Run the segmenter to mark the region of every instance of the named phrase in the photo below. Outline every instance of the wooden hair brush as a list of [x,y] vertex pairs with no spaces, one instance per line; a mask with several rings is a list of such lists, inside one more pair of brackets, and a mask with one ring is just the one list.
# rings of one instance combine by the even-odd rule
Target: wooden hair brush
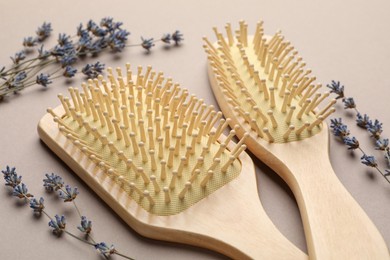
[[234,128],[227,137],[223,133],[231,119],[221,119],[222,115],[183,88],[148,67],[144,69],[139,66],[134,76],[127,63],[124,76],[118,67],[116,79],[109,68],[107,81],[101,76],[82,85],[82,92],[75,88],[69,88],[70,98],[58,95],[62,104],[54,109],[49,108],[39,124],[38,131],[41,139],[134,230],[147,237],[204,247],[237,259],[307,259],[306,255],[297,248],[278,231],[264,211],[259,201],[253,164],[250,158],[244,151],[246,147],[241,140],[237,145],[231,141],[239,127]]
[[320,109],[321,103],[328,97],[330,93],[319,93],[322,84],[315,84],[315,78],[291,43],[285,39],[279,31],[272,37],[264,35],[262,22],[258,23],[254,37],[247,37],[247,24],[240,22],[240,28],[233,33],[230,24],[225,25],[227,36],[225,37],[214,27],[217,40],[213,45],[206,37],[204,47],[208,57],[208,72],[211,85],[218,103],[225,116],[231,118],[230,126],[240,125],[237,134],[254,154],[282,177],[292,190],[297,200],[303,221],[308,246],[309,256],[314,259],[389,259],[389,253],[385,241],[369,218],[339,181],[332,169],[328,154],[328,129],[324,120],[336,110],[332,107],[336,101],[332,100]]

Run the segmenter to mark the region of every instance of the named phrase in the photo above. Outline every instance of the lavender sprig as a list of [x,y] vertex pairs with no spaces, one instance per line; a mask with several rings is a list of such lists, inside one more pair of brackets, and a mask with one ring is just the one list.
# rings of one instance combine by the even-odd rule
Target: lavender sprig
[[[104,51],[109,50],[114,53],[122,52],[126,47],[142,47],[149,53],[158,41],[170,45],[172,40],[175,45],[179,45],[183,40],[183,34],[177,30],[171,34],[166,34],[161,38],[157,40],[150,38],[145,39],[141,37],[141,42],[136,44],[127,44],[130,32],[122,28],[123,23],[114,21],[112,17],[105,17],[98,23],[90,20],[85,24],[81,24],[77,26],[75,35],[60,33],[57,39],[57,44],[51,48],[45,48],[43,44],[46,39],[51,36],[52,30],[51,24],[45,22],[36,30],[36,36],[29,36],[24,38],[22,44],[24,49],[16,53],[11,58],[13,65],[8,68],[0,67],[0,100],[12,93],[16,93],[28,87],[36,85],[40,85],[46,88],[56,79],[60,77],[70,78],[74,77],[77,73],[82,73],[88,78],[95,78],[101,73],[105,65],[98,62],[89,64],[81,69],[75,68],[75,64],[83,57],[88,57],[93,58]],[[60,68],[54,72],[49,73],[46,68],[51,65],[55,65]],[[33,53],[36,48],[36,56],[28,56]]]
[[331,119],[331,124],[330,126],[332,130],[333,135],[340,138],[344,144],[348,147],[348,150],[355,150],[357,149],[361,151],[362,155],[361,159],[361,163],[367,166],[375,168],[386,180],[386,181],[390,183],[390,179],[387,177],[390,175],[388,170],[383,171],[379,168],[375,157],[371,155],[367,155],[366,153],[361,147],[358,140],[354,137],[350,137],[350,132],[347,127],[348,126],[343,123],[341,118],[337,118],[339,119]]
[[[6,166],[6,169],[2,170],[4,181],[5,179],[5,185],[11,187],[13,191],[12,195],[19,198],[28,201],[30,207],[35,214],[44,214],[49,220],[48,224],[52,229],[53,234],[60,236],[63,232],[64,233],[84,243],[94,247],[104,258],[109,259],[111,255],[117,255],[123,257],[123,258],[132,260],[132,258],[120,253],[113,245],[109,246],[104,242],[96,243],[90,234],[92,230],[92,222],[84,216],[81,216],[80,226],[76,227],[82,232],[88,236],[86,238],[82,238],[74,234],[67,229],[66,217],[64,215],[60,216],[58,214],[52,217],[45,210],[44,199],[41,197],[38,201],[33,195],[29,193],[26,185],[22,181],[22,177],[17,174],[15,167]],[[64,201],[74,201],[78,192],[76,188],[72,190],[68,184],[63,189],[64,183],[61,177],[53,173],[51,175],[47,174],[45,179],[43,180],[46,190],[51,191],[60,190],[59,195],[60,197],[64,198]],[[76,206],[77,211],[79,212]]]
[[358,126],[365,129],[369,132],[371,137],[373,137],[374,141],[374,149],[383,151],[385,160],[390,168],[390,155],[389,139],[381,137],[383,130],[383,125],[378,119],[372,120],[370,118],[367,114],[363,114],[357,109],[357,105],[353,97],[345,97],[344,92],[344,86],[341,85],[340,82],[332,81],[330,85],[327,85],[333,93],[337,94],[337,99],[340,97],[344,105],[344,109],[353,109],[356,113],[356,122]]

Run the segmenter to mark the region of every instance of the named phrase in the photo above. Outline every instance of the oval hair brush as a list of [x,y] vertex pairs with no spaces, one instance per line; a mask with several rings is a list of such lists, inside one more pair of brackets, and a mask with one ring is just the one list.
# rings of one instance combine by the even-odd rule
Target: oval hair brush
[[332,100],[325,106],[321,105],[328,97],[330,93],[320,93],[321,84],[315,84],[315,78],[293,46],[278,32],[272,37],[264,35],[262,22],[258,23],[254,37],[247,37],[247,25],[241,20],[239,29],[233,33],[230,23],[225,26],[227,37],[214,28],[217,40],[213,45],[206,37],[204,47],[208,57],[208,72],[210,83],[218,103],[225,116],[231,118],[230,126],[239,125],[237,135],[248,147],[251,152],[281,176],[292,190],[297,200],[303,221],[309,254],[314,259],[389,259],[389,253],[384,240],[374,225],[337,178],[331,166],[328,153],[328,129],[324,120],[336,110],[332,107],[336,101]]
[[241,140],[237,145],[232,140],[238,129],[237,125],[226,137],[223,133],[231,119],[222,120],[222,114],[196,97],[161,73],[154,72],[150,66],[145,69],[138,67],[134,76],[127,63],[124,75],[119,67],[115,79],[112,69],[108,69],[108,81],[101,76],[82,84],[82,92],[75,88],[69,88],[70,98],[58,95],[61,105],[54,109],[48,108],[48,113],[41,120],[38,127],[40,138],[129,225],[140,234],[152,238],[188,244],[207,248],[237,259],[307,259],[306,255],[297,248],[278,231],[264,211],[258,197],[254,168],[251,159],[244,151],[246,147]]

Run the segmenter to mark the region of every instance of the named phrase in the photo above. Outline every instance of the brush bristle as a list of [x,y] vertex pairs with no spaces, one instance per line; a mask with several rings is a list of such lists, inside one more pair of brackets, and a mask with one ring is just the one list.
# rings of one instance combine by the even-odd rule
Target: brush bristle
[[118,78],[114,77],[112,69],[108,68],[108,77],[106,81],[102,76],[82,84],[83,93],[73,88],[69,88],[71,99],[67,98],[60,94],[59,98],[64,109],[64,115],[56,115],[52,109],[48,109],[63,134],[81,151],[79,160],[90,160],[101,169],[102,179],[111,178],[122,187],[125,192],[148,212],[158,215],[172,215],[181,212],[226,184],[241,173],[241,164],[237,157],[247,147],[241,142],[230,151],[227,146],[235,134],[234,129],[225,140],[221,141],[220,137],[228,125],[229,120],[221,119],[223,113],[214,111],[213,106],[206,106],[202,100],[193,95],[189,96],[188,89],[180,88],[179,84],[174,84],[170,78],[165,78],[162,73],[155,73],[149,65],[143,74],[143,67],[138,67],[137,72],[133,73],[128,64],[126,70],[127,79],[123,78],[121,70],[117,69]]
[[204,38],[205,43],[204,47],[207,54],[213,75],[226,101],[237,116],[243,120],[246,130],[255,132],[257,136],[271,142],[283,143],[300,140],[311,136],[319,132],[322,126],[322,121],[335,110],[330,107],[334,104],[333,100],[321,111],[317,112],[318,105],[328,97],[329,93],[317,93],[322,84],[315,84],[316,77],[311,75],[311,70],[306,68],[305,63],[291,44],[278,32],[272,37],[265,36],[263,31],[262,22],[258,23],[254,37],[247,37],[247,25],[241,20],[240,29],[233,33],[229,23],[225,27],[227,35],[226,39],[216,28],[213,28],[217,38],[216,44],[212,45],[208,39]]

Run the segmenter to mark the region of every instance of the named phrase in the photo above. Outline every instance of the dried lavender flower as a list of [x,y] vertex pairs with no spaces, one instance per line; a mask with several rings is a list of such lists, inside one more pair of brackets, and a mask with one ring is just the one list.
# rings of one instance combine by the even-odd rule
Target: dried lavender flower
[[184,41],[183,35],[179,30],[176,30],[172,35],[172,39],[175,43],[177,46],[183,39]]
[[10,57],[13,62],[15,65],[18,64],[20,64],[18,63],[26,58],[26,54],[24,50],[21,51],[16,53],[15,53],[14,57]]
[[146,39],[142,37],[141,38],[142,43],[141,46],[149,52],[150,52],[150,49],[154,46],[156,45],[153,42],[154,39],[152,38],[147,39],[146,37]]
[[36,77],[36,83],[39,85],[43,85],[41,86],[46,87],[51,83],[53,82],[50,80],[50,76],[51,75],[42,73]]
[[16,174],[16,169],[17,168],[13,167],[12,168],[7,165],[5,170],[2,170],[3,175],[4,179],[8,178],[10,176]]
[[386,149],[385,154],[385,158],[387,162],[387,164],[390,168],[390,149]]
[[41,197],[39,200],[39,201],[34,198],[30,200],[30,208],[32,208],[35,214],[36,213],[41,214],[45,207],[44,206],[44,199]]
[[340,85],[340,81],[335,82],[337,81],[332,80],[331,84],[329,85],[328,83],[327,87],[331,89],[330,93],[335,93],[337,95],[336,99],[343,98],[344,98],[344,86]]
[[359,144],[358,140],[354,137],[350,138],[351,137],[345,137],[344,139],[343,137],[343,142],[348,146],[348,150],[354,150],[358,148],[359,148]]
[[331,121],[330,128],[333,128],[343,125],[342,120],[341,118],[334,118],[329,120]]
[[351,97],[347,98],[345,98],[342,100],[344,104],[344,108],[347,109],[352,109],[356,108],[356,105],[353,98]]
[[6,182],[6,184],[4,185],[14,187],[20,184],[21,182],[22,176],[18,176],[15,172],[15,174],[13,174],[7,177],[7,179],[4,175],[4,178]]
[[20,86],[22,81],[27,77],[27,73],[24,71],[19,72],[17,75],[16,75],[12,84],[12,86],[18,87],[19,86]]
[[367,156],[366,154],[363,154],[362,158],[361,156],[361,162],[366,165],[372,167],[378,167],[377,162],[374,156]]
[[86,234],[89,234],[92,230],[92,222],[89,220],[84,216],[81,217],[81,222],[80,226],[77,227],[80,231]]
[[335,136],[345,138],[343,137],[347,137],[350,133],[348,129],[347,130],[347,125],[344,125],[341,118],[337,119],[331,119],[331,123],[330,127],[332,128],[332,132]]
[[89,78],[95,78],[103,72],[105,65],[99,62],[99,61],[94,64],[87,64],[87,65],[83,67],[82,72],[85,75]]
[[47,23],[45,22],[41,25],[43,26],[38,27],[38,28],[36,32],[37,36],[37,40],[41,42],[43,41],[50,36],[52,30],[51,25],[51,23]]
[[63,201],[66,202],[70,202],[74,200],[77,196],[79,193],[77,187],[75,187],[72,191],[72,188],[68,185],[65,186],[65,191],[60,190],[59,193],[59,197],[65,200]]
[[9,177],[7,176],[15,175],[16,173],[16,169],[17,168],[13,167],[12,168],[7,165],[5,170],[2,170],[2,171],[4,178]]
[[374,123],[371,123],[367,125],[367,130],[371,133],[371,137],[374,137],[375,139],[379,139],[381,134],[383,130],[382,127],[382,123],[377,120],[375,120]]
[[7,186],[9,186],[13,188],[20,184],[21,182],[22,176],[18,176],[16,172],[16,168],[14,167],[11,168],[7,165],[5,170],[2,170],[3,176],[4,179],[6,183],[4,184]]
[[24,198],[33,197],[33,195],[29,193],[28,192],[27,186],[23,183],[21,183],[14,187],[14,189],[12,195],[17,197],[20,198]]
[[64,229],[65,231],[66,223],[66,219],[64,215],[63,215],[60,217],[59,215],[55,215],[55,219],[51,219],[48,224],[49,226],[53,228],[53,233],[57,235],[61,234]]
[[67,65],[69,66],[66,66],[64,71],[63,74],[64,77],[71,78],[77,73],[77,69],[73,68],[74,67]]
[[108,257],[111,255],[116,253],[116,249],[115,249],[114,245],[109,246],[104,242],[99,243],[95,244],[95,247],[103,256]]
[[26,47],[32,47],[36,45],[37,43],[37,39],[30,36],[25,38],[24,38],[23,42],[23,46]]
[[389,139],[382,139],[384,140],[379,139],[377,140],[376,140],[375,144],[375,148],[376,150],[380,150],[384,151],[390,149],[388,148],[389,144]]
[[165,43],[170,44],[170,42],[172,39],[170,34],[168,33],[169,34],[165,34],[161,37],[161,41],[163,41]]
[[72,44],[71,37],[68,35],[64,33],[60,33],[58,37],[57,41],[59,45],[59,46],[63,46],[70,45]]
[[126,44],[127,38],[130,33],[125,30],[120,29],[120,30],[117,31],[112,33],[107,42],[108,46],[115,52],[119,52],[123,50],[126,46]]
[[63,178],[58,175],[53,174],[55,173],[50,174],[52,175],[46,174],[45,173],[46,179],[43,179],[44,184],[42,185],[49,191],[56,191],[62,188],[64,184],[63,180],[61,179]]
[[367,126],[372,124],[370,118],[369,120],[369,116],[365,114],[363,116],[359,113],[357,113],[356,118],[357,125],[363,128],[367,128]]
[[50,56],[50,52],[46,50],[43,49],[44,47],[43,43],[40,48],[38,50],[38,59],[42,59],[41,60],[48,58]]
[[68,50],[63,53],[58,59],[60,61],[62,69],[63,68],[64,68],[75,63],[78,60],[76,51],[72,49],[73,50]]

